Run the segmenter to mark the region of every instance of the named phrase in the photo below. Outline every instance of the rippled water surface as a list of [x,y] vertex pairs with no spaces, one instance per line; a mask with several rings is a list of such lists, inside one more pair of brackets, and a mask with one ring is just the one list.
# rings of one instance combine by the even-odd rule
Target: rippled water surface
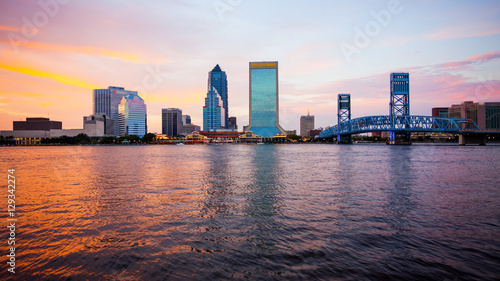
[[[7,169],[16,168],[16,274],[7,273],[8,228],[2,227],[0,276],[28,280],[110,280],[461,280],[500,280],[500,146],[445,146],[325,145],[134,146],[0,147],[1,170],[6,179]],[[7,192],[5,179],[0,220],[7,226]]]

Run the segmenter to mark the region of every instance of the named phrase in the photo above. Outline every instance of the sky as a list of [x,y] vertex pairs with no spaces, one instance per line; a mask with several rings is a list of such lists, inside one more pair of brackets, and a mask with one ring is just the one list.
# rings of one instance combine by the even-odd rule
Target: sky
[[279,77],[280,124],[286,130],[299,130],[300,115],[315,115],[315,128],[336,125],[338,93],[350,93],[352,117],[389,114],[389,76],[391,72],[410,72],[410,114],[415,115],[431,115],[431,107],[445,107],[465,101],[484,102],[500,101],[500,5],[499,1],[436,1],[418,0],[345,1],[317,0],[303,1],[219,0],[197,1],[122,1],[114,0],[92,1],[57,0],[24,1],[4,0],[0,2],[0,130],[12,130],[12,121],[24,120],[28,117],[44,117],[63,122],[63,129],[83,128],[83,117],[92,114],[92,90],[116,86],[138,91],[147,105],[149,132],[161,133],[161,108],[179,108],[192,118],[192,123],[202,126],[202,109],[207,92],[208,72],[218,63],[228,76],[229,115],[237,117],[239,129],[248,124],[249,108],[249,61],[279,61]]

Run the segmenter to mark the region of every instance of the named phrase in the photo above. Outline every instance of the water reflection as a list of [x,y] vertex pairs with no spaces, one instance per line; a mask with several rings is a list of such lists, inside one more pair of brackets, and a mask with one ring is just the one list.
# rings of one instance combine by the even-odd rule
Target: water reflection
[[409,241],[414,241],[411,238],[414,225],[410,223],[413,210],[416,206],[417,199],[412,187],[416,186],[415,177],[413,167],[415,148],[406,146],[396,146],[390,148],[388,152],[388,168],[389,180],[387,184],[386,197],[387,195],[386,203],[384,207],[385,212],[383,217],[391,230],[386,234],[391,238],[387,242],[386,248],[388,248],[392,255],[402,259],[406,259],[413,256],[413,247]]
[[[328,279],[393,279],[397,280],[426,279],[493,279],[498,275],[500,214],[497,168],[500,155],[495,147],[468,148],[415,146],[409,147],[358,145],[347,146],[329,145],[228,145],[230,146],[58,147],[0,148],[0,166],[4,170],[14,165],[19,182],[16,196],[19,200],[19,273],[15,278],[29,280],[58,279],[205,280],[249,279],[262,280],[297,279],[307,280]],[[0,219],[6,220],[6,213],[0,213]]]

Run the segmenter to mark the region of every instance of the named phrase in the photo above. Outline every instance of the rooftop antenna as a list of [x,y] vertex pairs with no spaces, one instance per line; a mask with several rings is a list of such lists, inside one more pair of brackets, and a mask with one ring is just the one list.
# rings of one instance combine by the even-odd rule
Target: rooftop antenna
[[309,117],[310,113],[309,108],[307,111],[307,114]]

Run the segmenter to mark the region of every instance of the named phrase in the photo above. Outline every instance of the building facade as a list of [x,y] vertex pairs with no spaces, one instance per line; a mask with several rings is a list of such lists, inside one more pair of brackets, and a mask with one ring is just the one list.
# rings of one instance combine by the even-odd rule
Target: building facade
[[249,69],[250,80],[249,85],[249,125],[246,129],[261,137],[272,137],[278,134],[286,135],[284,131],[279,124],[279,102],[278,79],[278,62],[274,61],[275,62],[249,62]]
[[181,132],[180,134],[186,136],[191,134],[195,132],[200,132],[201,130],[200,126],[193,124],[184,124],[186,125],[182,125]]
[[134,135],[142,137],[147,133],[147,111],[146,106],[143,99],[136,94],[132,94],[122,98],[122,100],[118,108],[119,116],[118,118],[119,122],[119,136],[127,136]]
[[203,107],[203,132],[214,132],[217,130],[225,128],[225,111],[222,100],[216,89],[214,87],[207,93],[207,97],[205,99],[205,104]]
[[300,121],[300,132],[302,137],[311,137],[309,133],[309,131],[314,129],[314,116],[311,116],[308,110],[308,115],[306,116],[301,116]]
[[223,117],[225,126],[224,126],[227,130],[229,127],[228,102],[228,88],[227,77],[226,72],[222,70],[218,64],[209,72],[208,85],[207,91],[211,91],[214,87],[222,100],[223,107],[225,112]]
[[191,124],[191,119],[190,115],[182,115],[182,124],[184,125]]
[[[500,102],[487,102],[479,104],[478,113],[478,125],[481,129],[483,127],[486,129],[500,129]],[[484,120],[483,118],[484,115]]]
[[449,108],[445,107],[435,107],[437,108],[432,108],[432,116],[435,117],[448,117],[449,115]]
[[235,131],[237,131],[238,128],[237,123],[237,118],[235,117],[229,117],[229,124],[228,129]]
[[162,109],[162,134],[172,137],[181,134],[182,124],[182,110],[177,108],[165,108],[167,109]]
[[[449,108],[433,108],[433,116],[438,116],[434,114],[444,115],[446,109],[448,113],[447,117],[469,119],[473,121],[477,124],[479,128],[484,130],[491,129],[500,129],[500,102],[489,102],[475,103],[472,101],[465,101],[460,104],[455,104],[450,106]],[[436,113],[438,111],[441,113]]]
[[136,91],[132,91],[126,90],[122,87],[109,86],[107,89],[93,89],[93,115],[100,114],[104,114],[110,117],[114,122],[114,132],[115,136],[118,136],[120,131],[119,128],[118,112],[118,108],[121,102],[123,97],[133,94],[137,95],[139,93]]
[[95,137],[114,136],[114,121],[108,116],[104,114],[95,114],[97,115],[83,116],[83,124],[85,133],[90,137]]
[[26,121],[13,121],[13,129],[14,131],[23,130],[43,130],[48,131],[54,129],[62,129],[62,122],[60,121],[52,121],[48,118],[44,118],[37,117],[33,118],[26,118]]

